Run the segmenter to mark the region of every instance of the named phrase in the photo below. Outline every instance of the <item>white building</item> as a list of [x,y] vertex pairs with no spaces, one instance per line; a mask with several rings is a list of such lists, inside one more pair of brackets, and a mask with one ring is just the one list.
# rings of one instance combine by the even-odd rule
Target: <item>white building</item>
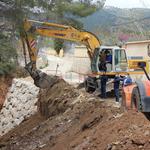
[[127,55],[130,60],[130,58],[133,59],[145,59],[150,60],[150,40],[146,40],[144,41],[139,41],[127,42],[124,46],[124,47],[126,50]]

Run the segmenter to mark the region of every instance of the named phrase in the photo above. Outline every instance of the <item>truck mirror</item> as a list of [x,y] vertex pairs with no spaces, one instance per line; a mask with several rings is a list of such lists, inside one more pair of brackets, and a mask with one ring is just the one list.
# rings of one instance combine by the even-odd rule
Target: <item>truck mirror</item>
[[142,68],[146,67],[146,62],[138,62],[138,67]]

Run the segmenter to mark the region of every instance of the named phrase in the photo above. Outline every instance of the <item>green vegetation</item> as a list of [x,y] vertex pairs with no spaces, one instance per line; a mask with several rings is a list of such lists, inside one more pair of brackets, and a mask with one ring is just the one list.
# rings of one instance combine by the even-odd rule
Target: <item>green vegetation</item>
[[[93,13],[103,6],[105,0],[98,0],[100,1],[94,4],[90,2],[92,1],[86,0],[80,0],[76,1],[72,0],[0,0],[0,22],[3,24],[0,24],[0,29],[1,33],[0,40],[0,75],[3,75],[11,73],[11,72],[15,67],[15,65],[17,61],[17,56],[14,44],[19,37],[19,35],[22,31],[22,26],[23,20],[24,18],[28,18],[38,20],[55,22],[70,25],[72,25],[77,28],[82,28],[83,26],[81,22],[76,19],[77,15],[79,17],[85,17]],[[54,42],[54,46],[57,52],[58,54],[63,45],[63,41],[61,40],[55,40]]]
[[[77,17],[81,18],[82,17],[86,17],[92,14],[97,11],[101,8],[102,8],[104,4],[104,0],[103,1],[99,1],[99,3],[92,4],[91,1],[87,0],[74,1],[72,0],[55,0],[55,6],[52,10],[52,13],[54,13],[56,18],[57,23],[65,24],[70,25],[78,29],[82,29],[83,27],[83,26],[82,22],[77,19]],[[57,39],[55,39],[54,42],[54,47],[57,53],[59,53],[60,50],[63,46],[63,40]]]
[[62,49],[64,41],[60,39],[54,39],[54,49],[55,49],[57,54],[59,54],[61,49]]
[[86,29],[87,30],[92,32],[96,34],[102,41],[103,45],[109,45],[122,44],[128,41],[143,40],[149,39],[150,38],[149,34],[150,20],[150,9],[143,8],[127,9],[122,9],[111,7],[107,8],[105,8],[100,10],[85,18],[82,18],[81,21]]
[[14,72],[15,66],[16,68],[17,55],[16,51],[12,46],[11,42],[9,38],[3,35],[0,35],[0,76],[2,75],[6,75],[12,73],[13,70]]

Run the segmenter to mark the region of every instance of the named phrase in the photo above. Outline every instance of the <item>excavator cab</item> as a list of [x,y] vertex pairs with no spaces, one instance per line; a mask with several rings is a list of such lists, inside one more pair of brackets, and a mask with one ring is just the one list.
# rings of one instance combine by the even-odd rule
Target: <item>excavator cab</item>
[[[105,72],[106,74],[110,73],[108,74],[115,74],[117,72],[126,72],[128,69],[128,63],[125,51],[125,49],[121,49],[121,48],[114,46],[116,47],[112,46],[113,47],[107,46],[101,46],[97,54],[95,54],[95,57],[98,57],[92,60],[93,62],[91,67],[93,72],[98,73]],[[95,67],[97,68],[94,68]]]

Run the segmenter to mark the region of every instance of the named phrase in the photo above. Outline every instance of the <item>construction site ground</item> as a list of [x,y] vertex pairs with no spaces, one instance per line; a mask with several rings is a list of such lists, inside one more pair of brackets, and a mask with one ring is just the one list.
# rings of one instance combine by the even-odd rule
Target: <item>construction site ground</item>
[[150,123],[147,117],[143,114],[139,112],[127,111],[120,107],[115,102],[115,98],[109,98],[102,100],[97,95],[93,94],[86,93],[83,88],[76,88],[70,85],[62,80],[58,80],[53,87],[47,90],[41,90],[39,96],[39,102],[36,104],[39,106],[39,110],[36,114],[25,120],[18,126],[0,138],[0,150],[139,150],[150,150]]

